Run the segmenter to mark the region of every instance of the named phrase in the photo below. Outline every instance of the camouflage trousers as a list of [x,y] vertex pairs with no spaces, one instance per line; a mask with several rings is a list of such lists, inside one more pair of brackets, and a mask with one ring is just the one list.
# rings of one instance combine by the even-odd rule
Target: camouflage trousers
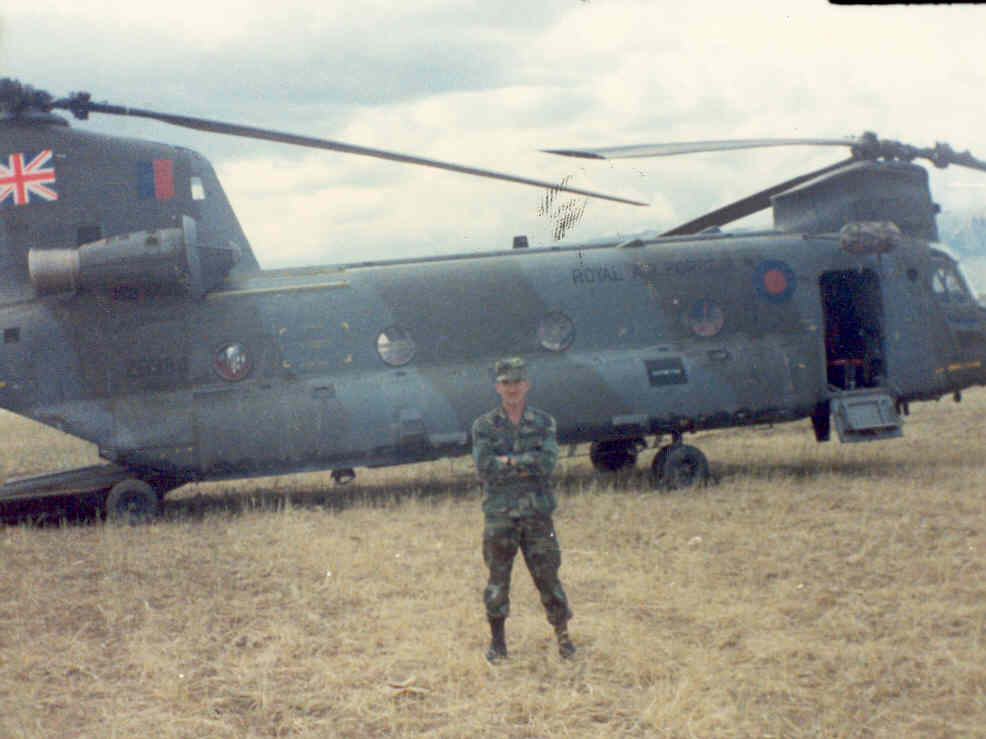
[[489,571],[489,580],[484,592],[484,601],[488,619],[506,618],[509,614],[509,594],[513,562],[518,549],[522,551],[526,565],[538,590],[549,621],[552,625],[564,625],[572,616],[564,590],[558,576],[561,560],[561,551],[550,515],[533,513],[519,517],[486,514],[483,538],[483,556]]

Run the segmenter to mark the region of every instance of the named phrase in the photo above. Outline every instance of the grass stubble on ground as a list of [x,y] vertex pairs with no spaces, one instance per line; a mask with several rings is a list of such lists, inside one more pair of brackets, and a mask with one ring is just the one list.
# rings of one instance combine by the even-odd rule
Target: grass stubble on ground
[[[480,601],[485,575],[479,548],[481,514],[469,459],[369,472],[347,487],[332,487],[327,474],[191,486],[170,495],[161,521],[140,528],[88,523],[39,526],[25,521],[0,527],[0,737],[540,736],[882,736],[986,736],[986,516],[983,439],[986,393],[977,390],[957,406],[948,401],[914,406],[903,439],[871,444],[815,444],[808,424],[698,434],[688,438],[708,453],[717,484],[686,494],[654,493],[644,472],[653,451],[642,453],[638,471],[615,480],[593,476],[585,456],[563,460],[558,477],[560,509],[555,519],[565,554],[562,575],[576,614],[570,628],[580,651],[573,662],[561,661],[523,562],[515,564],[508,663],[492,668],[482,657],[489,637]],[[1,458],[13,475],[92,462],[92,448],[5,414]]]

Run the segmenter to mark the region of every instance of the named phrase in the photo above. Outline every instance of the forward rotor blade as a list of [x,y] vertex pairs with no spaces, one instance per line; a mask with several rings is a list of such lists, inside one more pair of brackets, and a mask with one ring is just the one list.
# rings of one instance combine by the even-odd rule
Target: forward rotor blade
[[949,144],[940,142],[931,148],[922,148],[892,140],[879,139],[873,132],[865,132],[862,136],[837,139],[819,138],[775,138],[665,143],[597,148],[541,150],[547,153],[589,159],[641,158],[716,151],[786,146],[849,146],[856,159],[875,160],[881,158],[888,160],[911,161],[916,158],[927,159],[940,169],[952,164],[986,172],[986,162],[972,156],[969,151],[955,152]]
[[809,139],[805,138],[783,139],[748,139],[667,143],[580,149],[541,150],[547,153],[581,158],[600,159],[633,158],[642,157],[665,156],[702,152],[779,146],[802,145],[828,146],[830,145],[853,146],[859,143],[859,139],[854,138],[832,139]]
[[661,236],[674,236],[694,234],[711,227],[721,226],[765,209],[771,205],[771,197],[812,179],[838,169],[854,162],[855,158],[850,158],[831,165],[799,176],[778,184],[708,213],[661,234]]
[[920,151],[919,155],[929,159],[937,168],[945,168],[951,163],[980,171],[986,172],[986,161],[974,158],[968,150],[960,153],[955,152],[947,143],[937,143],[934,148]]
[[86,99],[79,100],[78,95],[67,100],[54,101],[52,107],[68,109],[80,117],[85,117],[91,112],[142,117],[197,130],[366,156],[403,163],[425,166],[481,177],[501,180],[638,206],[647,206],[647,203],[531,178],[523,177],[500,172],[334,141],[242,125],[107,104],[90,102]]

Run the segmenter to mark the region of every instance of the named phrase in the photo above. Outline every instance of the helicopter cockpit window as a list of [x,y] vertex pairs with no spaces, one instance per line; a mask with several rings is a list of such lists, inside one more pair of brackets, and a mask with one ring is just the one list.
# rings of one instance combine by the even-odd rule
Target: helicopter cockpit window
[[394,367],[406,365],[413,359],[416,349],[415,344],[408,331],[400,326],[393,325],[383,330],[377,337],[377,351],[381,359],[387,364]]
[[972,295],[957,268],[954,264],[946,262],[939,265],[935,271],[932,280],[932,287],[936,296],[941,302],[957,304],[966,304],[972,302]]
[[574,341],[575,335],[574,323],[568,316],[560,312],[554,312],[545,316],[541,321],[538,328],[538,339],[541,346],[550,351],[560,352],[569,348]]
[[193,200],[204,200],[206,196],[205,189],[201,178],[193,175],[190,179],[190,184],[191,196]]

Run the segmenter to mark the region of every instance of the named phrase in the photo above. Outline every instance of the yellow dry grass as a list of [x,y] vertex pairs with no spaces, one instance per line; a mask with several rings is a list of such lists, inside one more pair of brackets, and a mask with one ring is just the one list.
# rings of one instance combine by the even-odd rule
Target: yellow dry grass
[[[576,614],[570,629],[580,652],[570,664],[559,659],[531,581],[518,562],[507,634],[512,658],[493,668],[483,658],[488,636],[480,598],[485,575],[478,544],[481,521],[469,459],[366,473],[346,488],[333,487],[325,474],[192,486],[169,497],[162,520],[145,528],[83,523],[40,526],[24,521],[0,529],[0,737],[297,737],[430,736],[439,737],[986,736],[986,504],[982,440],[986,392],[975,391],[958,406],[948,401],[914,406],[904,439],[872,444],[815,444],[807,424],[690,436],[708,455],[719,484],[687,494],[655,494],[643,471],[653,452],[642,454],[641,470],[617,480],[595,477],[584,456],[562,461],[556,522],[564,550],[563,578]],[[1,417],[2,458],[12,475],[93,462],[93,449],[9,415]]]

